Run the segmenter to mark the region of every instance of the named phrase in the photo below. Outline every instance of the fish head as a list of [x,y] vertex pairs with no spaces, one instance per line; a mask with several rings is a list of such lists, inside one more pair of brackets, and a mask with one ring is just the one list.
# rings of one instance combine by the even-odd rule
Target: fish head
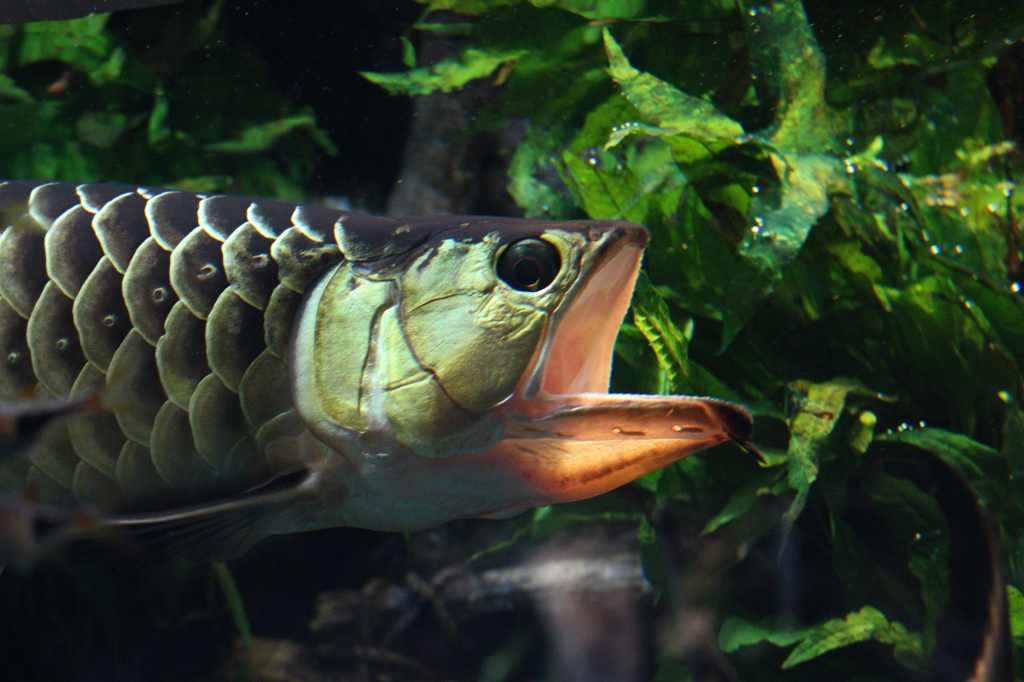
[[425,495],[435,494],[439,486],[424,481],[445,477],[452,507],[448,517],[509,513],[520,508],[589,497],[612,489],[680,458],[729,439],[749,439],[752,421],[745,409],[708,398],[608,394],[615,339],[629,305],[648,235],[642,226],[626,221],[546,221],[453,217],[448,227],[437,227],[438,218],[431,218],[431,231],[412,249],[373,260],[341,262],[308,293],[293,336],[294,391],[297,409],[314,435],[333,449],[364,462],[363,475],[410,498],[423,480]]
[[549,393],[607,392],[612,353],[618,328],[629,304],[647,234],[641,226],[621,221],[581,221],[562,223],[525,221],[501,232],[491,232],[479,240],[445,240],[413,260],[401,276],[401,316],[411,350],[457,407],[477,415],[500,413],[509,401]]

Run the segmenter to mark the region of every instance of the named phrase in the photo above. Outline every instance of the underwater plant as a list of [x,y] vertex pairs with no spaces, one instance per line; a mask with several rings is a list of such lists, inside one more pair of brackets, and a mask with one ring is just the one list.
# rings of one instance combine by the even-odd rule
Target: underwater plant
[[[524,217],[547,219],[625,219],[644,224],[653,235],[630,311],[618,340],[612,386],[617,393],[702,394],[751,406],[760,458],[734,447],[691,457],[596,500],[541,508],[506,522],[508,546],[594,526],[624,528],[635,538],[661,610],[653,680],[692,679],[691,664],[710,654],[721,668],[745,680],[869,676],[901,679],[967,667],[996,636],[989,607],[1005,598],[991,569],[1005,567],[1009,626],[1018,661],[1024,653],[1024,379],[1024,316],[1020,182],[1024,6],[996,2],[892,4],[667,0],[419,0],[421,14],[397,39],[408,69],[365,72],[366,78],[390,92],[422,101],[482,88],[462,136],[507,132],[507,189]],[[65,23],[1,26],[0,129],[0,171],[13,178],[120,181],[291,199],[307,196],[320,157],[336,150],[316,122],[323,118],[265,84],[253,62],[217,49],[219,3],[189,3],[184,15],[167,8],[152,11],[184,26],[159,54],[140,52],[101,15]],[[950,663],[952,617],[964,617],[977,636],[961,659]],[[687,638],[686,614],[711,612],[711,643]],[[432,41],[448,41],[449,56],[420,62]],[[996,534],[987,545],[976,501],[989,513]],[[983,556],[999,539],[1001,558]]]

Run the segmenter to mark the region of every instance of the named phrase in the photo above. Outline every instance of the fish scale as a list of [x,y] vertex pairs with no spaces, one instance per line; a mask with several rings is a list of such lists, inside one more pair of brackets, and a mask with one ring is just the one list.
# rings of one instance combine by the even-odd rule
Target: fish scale
[[[11,400],[28,391],[59,396],[106,389],[111,411],[82,415],[58,423],[30,450],[28,468],[2,478],[6,487],[31,487],[43,504],[114,500],[118,512],[192,503],[250,489],[278,473],[261,448],[270,430],[298,428],[288,388],[286,356],[290,332],[304,290],[326,265],[340,257],[334,226],[347,212],[275,202],[102,184],[6,182],[0,185],[0,208],[25,205],[0,238],[0,347],[6,360],[0,363],[0,396]],[[359,216],[386,230],[398,222]]]

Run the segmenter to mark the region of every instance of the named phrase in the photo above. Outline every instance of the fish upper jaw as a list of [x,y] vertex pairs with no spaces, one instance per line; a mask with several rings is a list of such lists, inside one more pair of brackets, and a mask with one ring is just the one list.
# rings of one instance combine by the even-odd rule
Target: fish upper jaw
[[547,334],[512,397],[502,408],[516,410],[527,409],[531,400],[540,395],[565,395],[578,393],[607,392],[616,337],[629,306],[648,235],[646,229],[633,223],[622,222],[591,233],[591,238],[604,241],[589,254],[582,266],[585,273],[567,294],[562,304],[551,317]]

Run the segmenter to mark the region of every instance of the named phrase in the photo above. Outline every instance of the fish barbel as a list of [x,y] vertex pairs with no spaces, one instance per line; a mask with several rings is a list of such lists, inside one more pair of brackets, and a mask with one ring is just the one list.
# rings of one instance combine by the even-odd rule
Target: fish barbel
[[21,458],[0,464],[0,485],[16,493],[30,490],[36,503],[55,506],[97,505],[104,510],[103,523],[142,535],[166,531],[212,555],[235,554],[266,535],[342,525],[388,530],[415,530],[457,518],[507,516],[532,506],[589,498],[725,440],[747,441],[753,424],[746,409],[710,398],[607,394],[613,349],[648,238],[644,227],[624,221],[551,222],[493,217],[442,216],[394,219],[289,203],[105,184],[6,182],[0,188],[0,399],[34,391],[45,398],[102,394],[107,410],[76,413],[49,426]]

